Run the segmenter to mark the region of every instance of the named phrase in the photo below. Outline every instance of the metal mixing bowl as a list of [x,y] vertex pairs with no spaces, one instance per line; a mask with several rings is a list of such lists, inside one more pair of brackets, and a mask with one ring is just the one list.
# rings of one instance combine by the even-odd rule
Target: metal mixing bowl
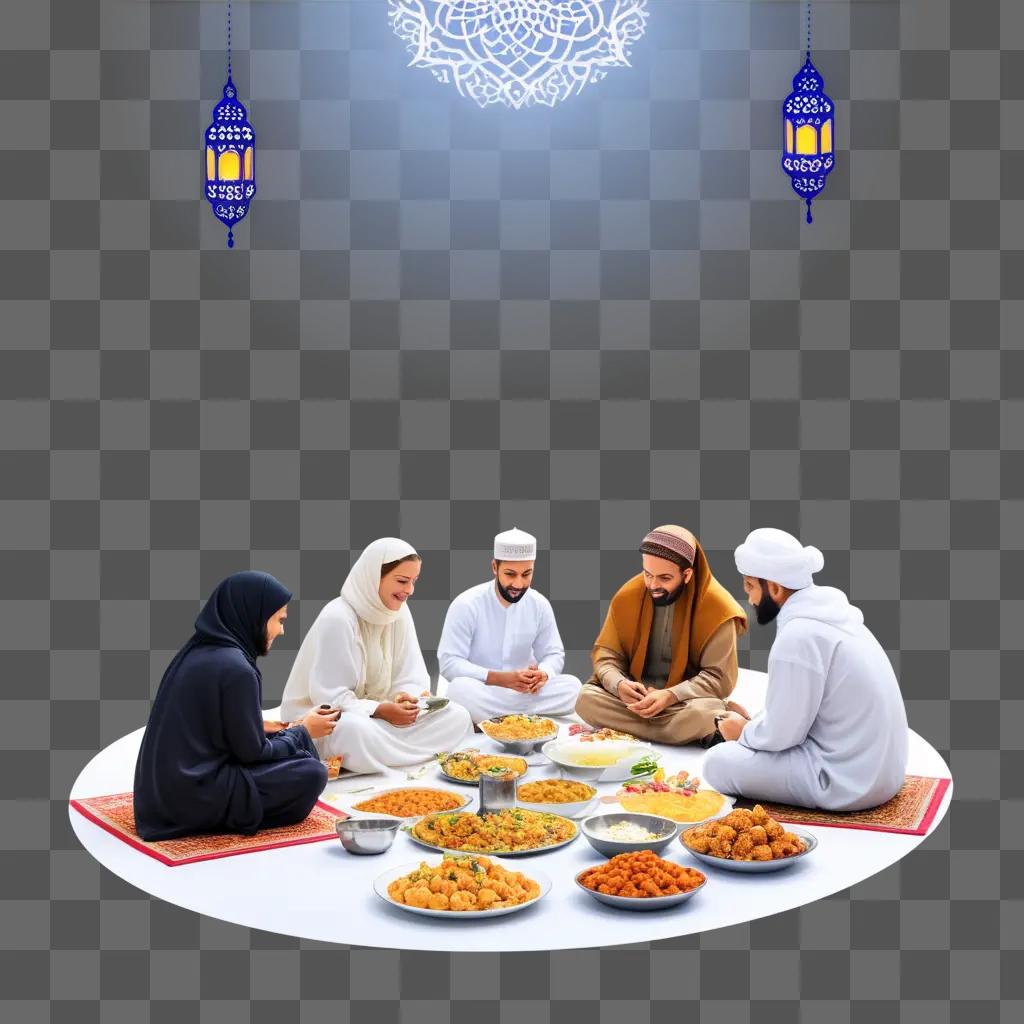
[[336,830],[343,847],[349,853],[364,855],[379,854],[387,851],[391,846],[402,823],[402,819],[386,817],[354,818],[336,821]]

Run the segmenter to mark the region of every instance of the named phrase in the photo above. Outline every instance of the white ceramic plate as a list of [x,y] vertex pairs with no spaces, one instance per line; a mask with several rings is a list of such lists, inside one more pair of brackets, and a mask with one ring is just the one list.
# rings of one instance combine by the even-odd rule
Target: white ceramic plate
[[[427,908],[418,908],[397,902],[388,893],[388,887],[392,882],[418,868],[421,862],[414,862],[391,868],[379,875],[373,882],[374,892],[388,904],[399,909],[423,916],[455,920],[489,918],[503,916],[527,909],[532,906],[549,893],[552,887],[551,879],[545,874],[532,868],[522,873],[537,882],[540,887],[540,895],[533,900],[518,905],[491,910],[453,911],[434,910]],[[510,871],[518,871],[519,867],[507,863],[499,858],[488,855],[488,859]]]
[[696,852],[686,845],[685,840],[687,829],[680,835],[680,842],[689,855],[700,861],[713,867],[744,873],[767,873],[786,869],[801,861],[813,852],[818,844],[817,836],[787,824],[785,829],[793,833],[803,840],[807,847],[804,852],[796,855],[767,861],[737,861]]
[[[544,754],[570,777],[589,782],[625,781],[630,778],[632,766],[645,757],[651,756],[658,760],[662,754],[643,742],[623,741],[600,741],[583,744],[575,740],[557,740],[549,741],[541,748]],[[582,748],[596,752],[603,750],[621,751],[621,756],[611,765],[581,765],[566,755],[577,752]]]
[[337,799],[332,801],[333,805],[341,808],[354,817],[400,817],[404,820],[411,820],[424,816],[420,813],[404,816],[395,815],[356,809],[356,805],[390,794],[408,791],[427,790],[434,792],[442,792],[457,798],[462,802],[457,806],[449,810],[454,813],[465,809],[475,799],[472,795],[432,786],[412,786],[395,787],[379,791],[354,794],[350,796],[339,794]]
[[568,818],[577,819],[596,812],[599,807],[599,797],[596,796],[588,800],[568,803],[532,803],[517,799],[516,805],[522,808],[543,813],[552,813]]

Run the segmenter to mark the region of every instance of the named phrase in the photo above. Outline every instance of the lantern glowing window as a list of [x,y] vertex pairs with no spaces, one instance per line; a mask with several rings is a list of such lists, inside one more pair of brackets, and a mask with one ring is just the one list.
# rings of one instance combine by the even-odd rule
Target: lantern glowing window
[[237,98],[236,90],[229,74],[221,99],[214,109],[212,121],[206,131],[206,170],[205,193],[215,216],[228,227],[228,246],[233,247],[233,226],[245,217],[256,188],[254,176],[255,144],[254,131],[248,121],[245,108]]
[[807,203],[807,222],[812,223],[811,203],[824,187],[827,176],[834,166],[833,143],[834,103],[824,92],[824,81],[808,56],[803,66],[793,81],[793,90],[783,105],[784,145],[781,165],[790,178],[793,189]]

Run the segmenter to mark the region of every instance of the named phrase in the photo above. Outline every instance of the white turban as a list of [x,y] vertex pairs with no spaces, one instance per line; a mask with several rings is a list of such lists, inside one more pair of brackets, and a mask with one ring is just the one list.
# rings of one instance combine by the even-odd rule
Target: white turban
[[527,532],[514,528],[499,534],[495,537],[493,558],[497,560],[520,561],[536,560],[537,546],[536,538]]
[[812,574],[822,569],[824,561],[821,551],[813,546],[802,546],[797,538],[786,532],[775,528],[761,528],[750,532],[744,543],[735,550],[735,561],[737,569],[742,575],[775,582],[791,590],[799,590],[812,585]]

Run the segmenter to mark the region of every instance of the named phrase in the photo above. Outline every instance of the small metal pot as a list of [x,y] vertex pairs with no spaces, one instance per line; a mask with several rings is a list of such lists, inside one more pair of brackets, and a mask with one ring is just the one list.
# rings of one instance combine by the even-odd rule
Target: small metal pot
[[482,815],[516,807],[516,786],[519,774],[508,769],[504,769],[500,772],[481,772],[479,779],[479,805],[478,814]]

